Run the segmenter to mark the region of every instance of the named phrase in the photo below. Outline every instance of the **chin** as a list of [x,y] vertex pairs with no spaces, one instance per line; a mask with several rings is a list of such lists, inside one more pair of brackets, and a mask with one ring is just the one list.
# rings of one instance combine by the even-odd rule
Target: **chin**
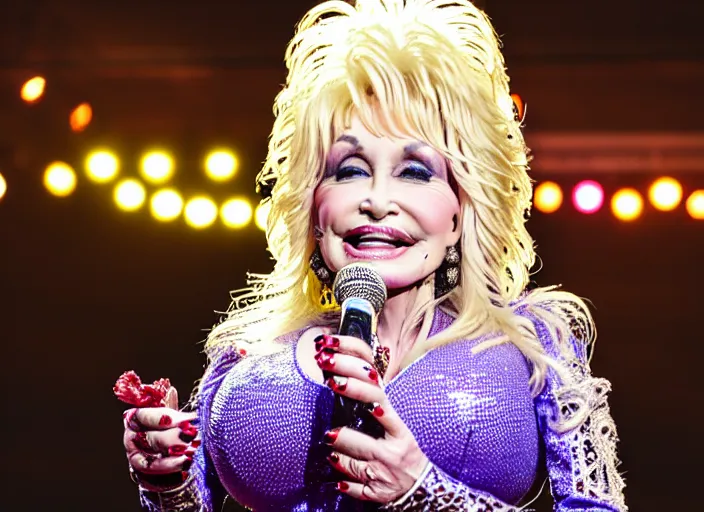
[[362,262],[370,264],[379,274],[389,290],[395,290],[412,287],[414,285],[423,281],[428,275],[424,270],[425,266],[422,261],[417,261],[416,258],[404,257],[389,259],[377,259],[347,258],[346,264],[357,263]]

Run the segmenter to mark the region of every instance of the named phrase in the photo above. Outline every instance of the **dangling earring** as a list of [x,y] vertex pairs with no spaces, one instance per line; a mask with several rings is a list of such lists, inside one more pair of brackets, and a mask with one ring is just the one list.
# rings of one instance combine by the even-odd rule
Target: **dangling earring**
[[332,274],[326,265],[319,247],[317,245],[315,250],[311,256],[309,264],[311,269],[314,273],[321,284],[321,289],[319,301],[320,305],[324,311],[335,311],[338,307],[337,302],[335,301],[332,290]]
[[435,274],[435,298],[443,297],[458,285],[460,276],[460,265],[461,259],[460,246],[459,242],[454,246],[448,247],[445,257],[441,265],[437,270]]
[[322,284],[328,287],[332,285],[332,279],[330,270],[327,267],[322,256],[319,245],[316,248],[311,256],[309,264],[311,269]]

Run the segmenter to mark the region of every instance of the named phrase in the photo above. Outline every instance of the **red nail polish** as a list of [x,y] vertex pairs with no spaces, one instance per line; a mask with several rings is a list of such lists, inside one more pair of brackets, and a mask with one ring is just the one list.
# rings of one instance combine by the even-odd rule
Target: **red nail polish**
[[182,471],[184,472],[181,472],[181,476],[183,481],[185,482],[187,479],[189,475],[190,474],[186,471]]
[[247,351],[244,349],[239,349],[238,352],[241,356],[245,356],[247,355]]
[[329,431],[327,431],[324,435],[324,442],[329,445],[330,445],[334,444],[339,434],[340,428],[336,428]]
[[188,449],[182,454],[185,455],[187,457],[191,458],[195,455],[196,451],[192,449]]
[[368,371],[369,378],[373,381],[376,382],[378,381],[378,372],[374,369],[373,368]]
[[333,453],[328,456],[328,460],[332,463],[334,464],[338,464],[339,462],[339,456],[337,453]]
[[340,343],[340,342],[339,338],[327,335],[326,339],[326,343],[328,347],[335,348],[339,347]]
[[164,415],[160,418],[159,422],[159,426],[165,427],[166,426],[170,426],[172,423],[172,418],[168,415]]
[[337,483],[337,488],[339,491],[346,492],[349,488],[349,484],[343,481],[341,481]]
[[333,369],[335,365],[334,356],[327,353],[321,353],[316,356],[316,361],[319,366],[324,369],[329,369],[327,370]]
[[201,444],[201,440],[197,439],[198,440],[194,440],[190,443],[193,448],[198,448]]
[[346,388],[348,379],[345,377],[337,376],[330,378],[326,381],[326,385],[334,391],[344,392]]
[[382,407],[380,405],[376,405],[372,411],[372,414],[376,417],[381,417],[384,415],[384,411]]
[[179,456],[183,455],[186,451],[187,447],[186,445],[176,445],[168,448],[168,455],[173,456]]

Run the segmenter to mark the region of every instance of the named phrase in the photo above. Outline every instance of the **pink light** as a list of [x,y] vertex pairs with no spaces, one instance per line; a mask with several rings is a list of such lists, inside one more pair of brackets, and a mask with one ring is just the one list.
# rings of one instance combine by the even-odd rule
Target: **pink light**
[[596,212],[602,207],[604,200],[604,192],[602,187],[598,182],[587,180],[579,183],[573,188],[572,198],[575,208],[580,212],[586,214],[591,214]]

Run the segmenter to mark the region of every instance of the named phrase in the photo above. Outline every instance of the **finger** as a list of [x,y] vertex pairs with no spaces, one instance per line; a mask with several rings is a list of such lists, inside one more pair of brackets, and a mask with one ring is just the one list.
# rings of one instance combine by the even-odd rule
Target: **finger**
[[404,433],[407,429],[405,425],[391,405],[384,392],[379,386],[353,378],[341,376],[334,376],[326,381],[326,385],[332,389],[335,393],[369,404],[369,411],[389,434],[393,436],[397,436]]
[[201,438],[196,430],[190,429],[173,428],[163,431],[133,431],[126,428],[123,438],[123,443],[127,453],[131,453],[137,451],[154,454],[172,455],[181,455],[188,452],[194,453],[201,443]]
[[329,348],[324,348],[316,354],[315,358],[318,365],[323,371],[329,371],[342,376],[351,377],[370,384],[379,386],[379,378],[377,370],[371,365],[359,357],[337,352],[333,349]]
[[324,434],[324,441],[327,445],[332,447],[335,451],[342,455],[346,455],[358,460],[367,461],[376,459],[376,453],[380,450],[379,445],[380,441],[368,435],[350,428],[344,427],[330,430]]
[[365,341],[355,337],[342,335],[333,335],[321,335],[315,338],[316,348],[316,352],[323,348],[332,348],[339,352],[360,358],[373,366],[374,364],[374,357],[372,349]]
[[185,421],[189,421],[193,422],[197,417],[196,412],[183,412],[165,407],[157,408],[143,408],[131,409],[125,412],[124,417],[124,423],[125,427],[135,431],[146,430],[165,430]]
[[176,387],[171,387],[167,393],[165,399],[166,407],[173,409],[178,410],[178,393]]
[[374,495],[370,486],[362,483],[350,481],[340,481],[337,485],[338,490],[356,499],[364,501],[378,501]]
[[370,469],[369,463],[356,459],[344,454],[344,453],[333,452],[328,456],[328,460],[334,469],[345,475],[347,480],[353,480],[357,482],[365,483],[371,480],[375,480],[377,477]]
[[128,457],[129,463],[135,471],[141,472],[147,474],[167,474],[174,473],[186,470],[192,463],[192,456],[183,455],[179,456],[173,456],[165,457],[157,455],[146,454],[139,452],[135,452]]

